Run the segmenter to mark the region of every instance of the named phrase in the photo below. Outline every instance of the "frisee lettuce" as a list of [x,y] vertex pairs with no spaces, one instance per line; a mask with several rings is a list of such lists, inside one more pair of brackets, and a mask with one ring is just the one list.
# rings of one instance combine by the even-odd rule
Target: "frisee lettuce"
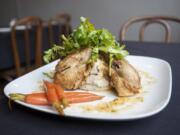
[[108,30],[104,29],[95,29],[94,25],[86,18],[82,17],[80,17],[80,25],[67,37],[66,37],[63,35],[61,36],[62,40],[63,41],[61,45],[55,45],[50,49],[46,51],[45,50],[44,56],[43,58],[46,63],[48,63],[59,58],[65,57],[66,56],[81,49],[89,47],[92,48],[92,53],[89,62],[95,62],[99,57],[99,53],[102,52],[109,55],[109,67],[111,67],[113,59],[122,59],[130,53],[126,50],[124,50],[125,46],[126,45],[120,45],[115,39],[115,38]]

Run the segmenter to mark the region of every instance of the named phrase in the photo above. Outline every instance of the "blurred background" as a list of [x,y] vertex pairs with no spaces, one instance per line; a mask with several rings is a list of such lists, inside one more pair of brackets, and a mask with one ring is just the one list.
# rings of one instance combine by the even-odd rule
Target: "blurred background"
[[[8,25],[10,20],[14,18],[20,18],[31,15],[39,16],[45,20],[47,20],[51,17],[57,14],[62,12],[69,13],[72,18],[72,23],[71,23],[73,27],[77,26],[79,22],[79,17],[82,16],[90,18],[93,23],[98,27],[103,27],[109,29],[118,39],[120,27],[129,17],[147,15],[160,15],[173,16],[180,17],[180,7],[179,9],[180,1],[178,0],[1,0],[0,9],[0,14],[1,18],[0,25],[4,26]],[[146,34],[146,40],[153,40],[160,41],[163,39],[163,35],[160,31],[163,29],[157,26],[153,25],[153,29],[149,28]],[[177,26],[172,24],[173,26],[173,41],[176,42],[180,41],[180,28]],[[137,39],[137,27],[133,27],[133,29],[128,32],[127,37],[128,39],[135,40]]]
[[[139,37],[139,28],[143,23],[137,23],[133,24],[133,27],[129,27],[127,34],[124,34],[121,30],[124,26],[125,23],[130,21],[129,18],[144,17],[159,17],[153,22],[151,18],[146,21],[154,24],[152,25],[147,24],[148,28],[145,32],[144,41],[149,42],[167,42],[165,43],[173,42],[180,43],[180,7],[179,9],[180,1],[178,0],[0,0],[0,55],[1,53],[0,62],[3,63],[0,67],[0,79],[4,81],[9,82],[25,73],[26,73],[44,64],[42,60],[43,51],[49,49],[53,43],[60,43],[59,39],[59,35],[63,34],[67,35],[71,33],[74,28],[79,24],[79,18],[82,16],[89,18],[92,23],[94,23],[97,28],[106,28],[115,36],[118,41],[120,41],[122,35],[127,38],[123,40],[141,42],[143,41]],[[37,21],[39,34],[35,35],[32,30],[28,35],[26,30],[32,29],[37,30],[29,25],[34,21]],[[170,20],[169,24],[166,23],[161,16],[164,16],[165,20]],[[35,63],[35,67],[29,67],[33,62]],[[21,70],[23,66],[25,66],[25,70]],[[165,37],[164,31],[167,34]],[[27,46],[32,45],[32,48]],[[31,50],[39,48],[37,50]],[[176,23],[172,22],[175,20]]]

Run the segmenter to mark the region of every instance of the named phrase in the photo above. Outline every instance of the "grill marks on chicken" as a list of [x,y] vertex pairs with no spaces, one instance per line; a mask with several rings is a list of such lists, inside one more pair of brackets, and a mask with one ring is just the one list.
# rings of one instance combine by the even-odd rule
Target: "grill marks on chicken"
[[141,88],[141,84],[140,77],[138,73],[135,68],[131,65],[125,60],[118,60],[113,62],[112,71],[110,76],[111,80],[111,85],[114,87],[118,94],[118,96],[131,96],[135,94],[135,93],[139,93]]
[[56,69],[55,75],[54,77],[55,83],[57,83],[61,84],[63,88],[68,89],[75,89],[79,88],[82,83],[85,79],[88,74],[89,74],[91,67],[87,62],[89,59],[91,55],[91,51],[90,47],[79,52],[69,55],[57,64]]
[[82,50],[79,52],[69,55],[58,63],[56,67],[56,71],[54,77],[55,83],[59,83],[65,89],[75,89],[79,88],[89,90],[105,90],[110,89],[113,87],[117,92],[118,96],[131,96],[135,94],[140,92],[141,86],[140,76],[134,67],[127,62],[129,61],[123,60],[119,60],[113,61],[112,67],[111,70],[111,75],[109,75],[108,64],[106,63],[108,62],[103,59],[98,59],[96,63],[91,64],[87,64],[88,61],[91,55],[92,50],[89,48]]

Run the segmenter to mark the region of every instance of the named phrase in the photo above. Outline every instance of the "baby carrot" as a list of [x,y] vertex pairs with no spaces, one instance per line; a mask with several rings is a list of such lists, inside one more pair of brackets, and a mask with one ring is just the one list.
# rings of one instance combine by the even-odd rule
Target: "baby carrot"
[[74,103],[81,103],[93,101],[102,99],[103,97],[104,96],[100,96],[94,95],[96,96],[87,96],[81,97],[83,96],[80,97],[68,98],[68,101],[73,104]]
[[64,89],[58,84],[54,84],[54,86],[56,90],[58,97],[60,100],[64,97]]
[[47,98],[51,105],[62,115],[64,115],[63,109],[60,102],[59,103],[59,99],[55,88],[53,83],[47,82],[49,81],[44,81],[45,87],[46,85],[46,90]]
[[73,97],[71,98],[76,97],[78,96],[78,97],[91,96],[95,96],[97,95],[92,93],[86,92],[65,92],[64,95],[66,98],[70,98]]
[[11,100],[16,100],[23,101],[23,102],[35,105],[49,105],[49,103],[47,99],[47,97],[45,93],[39,93],[25,94],[16,93],[12,93],[10,94],[9,95]]
[[48,105],[49,103],[47,99],[47,95],[44,93],[34,93],[27,95],[25,98],[25,102],[30,104],[39,105]]
[[[48,105],[52,104],[51,102],[55,102],[54,100],[50,101],[47,96],[45,92],[44,94],[43,92],[41,93],[24,94],[17,93],[13,93],[9,94],[10,98],[10,99],[15,100],[23,101],[23,102],[35,105]],[[91,93],[83,92],[85,93],[81,92],[80,93],[78,92],[64,92],[64,94],[65,98],[63,99],[67,99],[68,103],[72,104],[74,103],[78,103],[89,102],[102,99],[104,97],[102,96],[96,95]],[[62,100],[61,102],[67,102]],[[60,100],[56,100],[56,103],[58,101]],[[58,104],[60,104],[61,105],[59,101]],[[54,90],[53,86],[51,89],[53,88]],[[63,107],[59,108],[62,109],[62,108]]]
[[47,96],[48,99],[51,104],[55,102],[59,102],[59,101],[58,97],[56,93],[56,89],[55,89],[53,84],[47,81],[44,81],[44,83],[46,87],[44,88],[46,88],[46,92]]
[[69,102],[68,101],[65,97],[64,94],[64,89],[62,88],[60,84],[55,84],[54,82],[54,86],[56,90],[56,92],[58,96],[59,100],[62,104],[64,108],[68,106],[69,106]]

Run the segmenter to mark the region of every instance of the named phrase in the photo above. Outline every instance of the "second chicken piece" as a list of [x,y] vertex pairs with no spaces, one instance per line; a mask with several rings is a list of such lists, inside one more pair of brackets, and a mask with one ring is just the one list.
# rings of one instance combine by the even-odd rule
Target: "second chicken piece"
[[125,60],[117,60],[119,61],[114,61],[113,64],[111,73],[110,78],[111,76],[111,81],[112,87],[114,87],[117,92],[118,96],[131,96],[135,94],[140,92],[141,86],[140,76],[139,75],[135,68],[131,65]]

